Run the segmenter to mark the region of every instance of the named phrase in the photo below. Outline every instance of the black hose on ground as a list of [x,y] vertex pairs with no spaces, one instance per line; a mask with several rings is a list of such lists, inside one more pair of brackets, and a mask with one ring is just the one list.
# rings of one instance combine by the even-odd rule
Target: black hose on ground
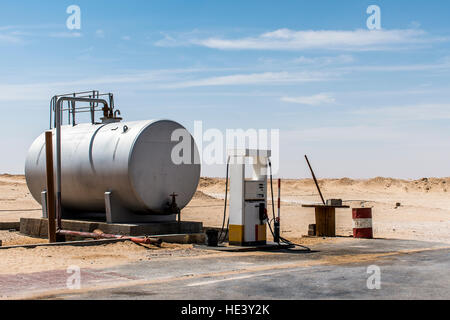
[[[270,172],[270,184],[271,188],[272,206],[273,219],[270,221],[268,221],[268,225],[271,233],[274,239],[275,239],[275,235],[272,228],[271,223],[271,221],[275,221],[275,210],[274,201],[273,186],[273,182],[272,165],[269,157],[268,161]],[[312,250],[308,247],[298,244],[294,243],[287,239],[280,236],[279,235],[279,239],[284,243],[293,246],[297,246],[306,249],[307,251],[311,251]],[[277,243],[280,245],[280,242]]]
[[[225,234],[224,233],[225,223],[226,219],[227,199],[228,191],[229,171],[230,156],[227,160],[226,171],[226,178],[225,193],[224,206],[223,221],[222,226],[218,239],[219,239],[219,243],[221,243],[225,242],[226,237],[228,233],[229,224],[229,220],[228,218],[227,226]],[[222,237],[223,235],[223,239]]]
[[[227,160],[226,173],[225,195],[224,204],[224,209],[222,226],[221,230],[219,234],[219,243],[224,243],[228,234],[229,230],[229,217],[228,220],[226,230],[225,227],[226,216],[227,202],[228,192],[229,176],[229,172],[230,156]],[[270,159],[268,160],[270,171],[270,183],[271,189],[272,207],[272,211],[273,219],[268,221],[268,225],[271,233],[275,239],[275,236],[271,225],[272,221],[276,221],[275,220],[274,193],[273,192],[273,182],[272,165]],[[301,247],[307,250],[307,251],[311,251],[311,249],[305,246],[298,244],[294,243],[287,239],[280,236],[279,235],[279,239],[284,243],[289,245]]]

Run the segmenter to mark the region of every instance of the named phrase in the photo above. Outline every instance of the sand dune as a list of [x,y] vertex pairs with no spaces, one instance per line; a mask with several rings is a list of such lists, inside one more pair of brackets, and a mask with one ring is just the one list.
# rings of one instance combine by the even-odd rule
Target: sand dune
[[[346,191],[355,190],[360,190],[365,192],[370,191],[374,191],[378,192],[388,190],[396,192],[419,192],[432,193],[439,192],[446,193],[450,187],[450,177],[444,178],[423,178],[419,180],[408,180],[379,177],[369,179],[359,179],[357,180],[348,178],[334,179],[319,179],[319,186],[322,188],[341,188]],[[304,189],[315,188],[314,180],[310,179],[301,179],[297,180],[287,179],[283,179],[283,188],[287,193]],[[217,178],[201,178],[199,186],[199,190],[206,189],[212,189],[216,187],[223,188],[225,179]],[[275,187],[276,181],[273,182]]]

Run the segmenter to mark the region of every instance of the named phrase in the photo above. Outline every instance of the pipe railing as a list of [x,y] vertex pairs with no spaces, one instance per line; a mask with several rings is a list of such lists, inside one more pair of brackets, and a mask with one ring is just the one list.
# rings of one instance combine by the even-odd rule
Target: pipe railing
[[[52,125],[52,113],[54,113],[56,108],[56,103],[59,98],[64,97],[69,97],[90,98],[99,98],[100,96],[99,91],[97,90],[93,90],[89,91],[77,92],[72,93],[57,95],[53,96],[50,102],[50,129],[52,129],[55,125],[56,127],[56,119],[54,119],[54,123]],[[68,111],[69,119],[69,124],[70,122],[70,111],[72,111],[73,117],[72,122],[74,126],[75,124],[75,105],[73,102],[71,107],[70,104],[68,109],[72,109]],[[90,109],[92,110],[94,106],[91,103]],[[101,94],[102,96],[106,94]]]
[[[97,90],[92,90],[90,91],[76,92],[72,93],[57,95],[53,96],[50,102],[50,129],[56,126],[56,120],[52,116],[56,109],[56,103],[58,99],[62,97],[85,98],[101,99],[102,96],[109,100],[109,117],[113,117],[115,106],[114,101],[114,97],[112,93],[101,93]],[[95,122],[95,112],[101,110],[95,110],[99,103],[90,103],[90,106],[86,107],[75,107],[75,102],[69,103],[67,108],[63,108],[62,112],[63,111],[68,111],[68,123],[72,123],[73,127],[76,125],[75,116],[76,113],[87,112],[91,112],[91,121],[93,125]],[[82,109],[87,111],[79,111]]]
[[58,230],[62,230],[62,221],[61,190],[61,120],[62,104],[66,101],[72,103],[74,107],[75,102],[85,102],[93,104],[97,103],[103,105],[105,110],[109,110],[108,103],[105,99],[94,98],[72,97],[64,96],[56,99],[55,105],[55,117],[56,123],[55,127],[56,133],[56,204],[57,224]]

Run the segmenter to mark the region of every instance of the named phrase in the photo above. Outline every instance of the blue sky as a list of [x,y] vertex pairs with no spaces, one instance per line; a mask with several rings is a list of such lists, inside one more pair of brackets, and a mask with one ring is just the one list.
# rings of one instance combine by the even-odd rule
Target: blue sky
[[[27,150],[32,142],[48,125],[48,101],[53,94],[93,89],[114,93],[117,106],[127,120],[170,118],[192,128],[195,120],[202,120],[204,128],[232,129],[237,128],[280,129],[280,177],[309,177],[303,155],[308,154],[319,176],[363,178],[377,176],[412,178],[449,175],[450,151],[450,36],[450,1],[249,1],[14,1],[4,0],[0,5],[0,145],[4,154],[0,161],[0,172],[22,173]],[[368,5],[378,5],[381,9],[382,30],[370,31],[366,25]],[[81,8],[81,30],[68,30],[66,7],[75,4]],[[224,174],[224,167],[203,167],[203,175],[218,176]]]

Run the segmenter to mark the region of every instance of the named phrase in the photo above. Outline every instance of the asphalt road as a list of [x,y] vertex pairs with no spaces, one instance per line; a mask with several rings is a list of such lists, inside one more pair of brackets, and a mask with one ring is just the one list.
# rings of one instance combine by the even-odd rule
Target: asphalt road
[[342,266],[327,266],[295,268],[288,268],[283,270],[258,272],[241,274],[236,276],[215,277],[199,280],[188,280],[181,281],[104,290],[98,292],[72,296],[72,298],[91,299],[235,299],[359,299],[450,299],[450,280],[448,271],[450,266],[450,251],[446,250],[430,252],[410,255],[399,259],[395,258],[387,262],[380,263],[381,277],[380,289],[368,290],[367,285],[368,276],[366,263]]
[[315,252],[308,253],[298,250],[290,251],[207,254],[196,257],[171,257],[147,261],[105,269],[102,273],[120,276],[120,279],[109,279],[100,283],[85,283],[80,290],[48,290],[33,297],[48,299],[192,299],[328,299],[450,299],[450,248],[442,244],[412,241],[390,240],[353,240],[314,246]]

